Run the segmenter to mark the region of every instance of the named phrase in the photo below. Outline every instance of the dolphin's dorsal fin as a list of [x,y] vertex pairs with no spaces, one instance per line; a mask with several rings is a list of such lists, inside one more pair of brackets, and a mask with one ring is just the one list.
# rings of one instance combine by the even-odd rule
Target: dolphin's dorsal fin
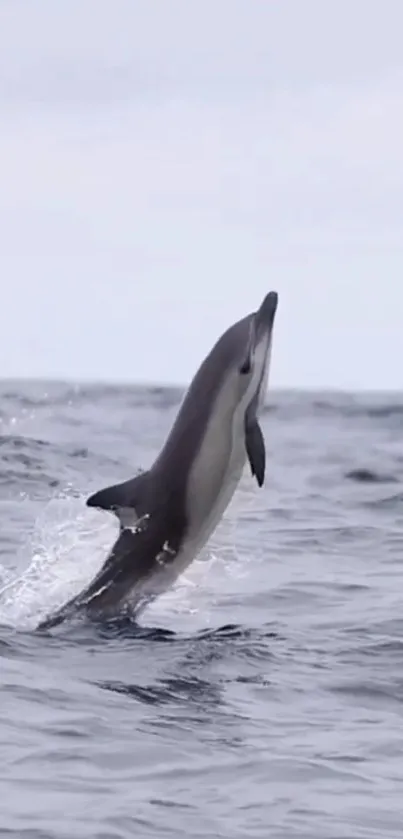
[[133,525],[140,516],[144,514],[146,504],[145,497],[149,479],[149,472],[143,472],[134,478],[122,483],[104,488],[95,493],[88,498],[86,502],[86,506],[94,507],[115,513],[120,522],[121,527],[127,527]]

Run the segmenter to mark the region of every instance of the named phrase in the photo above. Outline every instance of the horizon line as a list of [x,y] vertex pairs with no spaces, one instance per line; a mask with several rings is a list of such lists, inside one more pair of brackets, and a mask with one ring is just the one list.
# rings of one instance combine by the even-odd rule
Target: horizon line
[[[102,386],[111,388],[130,387],[145,389],[172,390],[185,390],[189,387],[191,380],[187,382],[162,382],[141,379],[137,380],[124,378],[120,379],[113,379],[95,377],[91,378],[56,377],[22,376],[0,376],[0,384],[15,383],[24,383],[76,386],[85,386],[89,387]],[[268,387],[268,392],[328,393],[349,394],[354,394],[358,392],[364,394],[402,394],[402,388],[390,388],[374,387],[376,388],[344,386],[323,385],[276,385]]]

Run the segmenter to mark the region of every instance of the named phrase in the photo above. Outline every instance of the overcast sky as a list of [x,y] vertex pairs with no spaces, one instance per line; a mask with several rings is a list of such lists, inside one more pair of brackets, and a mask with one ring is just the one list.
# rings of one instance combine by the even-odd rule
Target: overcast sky
[[403,380],[403,2],[393,0],[149,0],[2,0],[0,7],[0,375],[186,383],[218,335],[235,320],[257,307],[266,291],[277,290],[280,296],[271,379],[274,386],[369,388],[402,388]]

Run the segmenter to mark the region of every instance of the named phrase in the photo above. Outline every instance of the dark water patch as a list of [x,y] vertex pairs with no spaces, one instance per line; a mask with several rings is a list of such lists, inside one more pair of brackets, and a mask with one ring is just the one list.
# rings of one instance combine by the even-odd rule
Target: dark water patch
[[0,656],[3,656],[10,657],[10,655],[14,655],[14,653],[16,649],[15,644],[9,641],[3,640],[5,639],[0,639]]
[[352,401],[344,403],[340,402],[326,404],[318,402],[312,403],[315,410],[323,411],[330,414],[342,416],[347,418],[362,419],[388,419],[396,417],[398,418],[403,417],[403,403],[396,402],[386,403],[383,402],[379,404],[354,399]]
[[0,435],[0,447],[7,447],[12,450],[24,450],[28,449],[30,451],[37,449],[41,449],[44,447],[50,447],[50,443],[42,439],[17,435]]
[[58,627],[55,633],[53,629],[38,628],[32,631],[37,635],[58,637],[65,636],[75,640],[80,643],[87,643],[97,638],[106,641],[116,639],[162,643],[189,644],[206,642],[223,643],[234,641],[265,641],[271,639],[278,639],[282,637],[271,625],[258,628],[249,628],[234,624],[227,624],[214,628],[201,629],[194,633],[181,632],[169,628],[142,625],[135,621],[132,617],[125,615],[107,619],[91,618],[78,614]]
[[329,690],[333,693],[341,694],[345,696],[353,699],[357,702],[362,702],[365,706],[378,705],[386,700],[389,703],[396,703],[403,706],[403,679],[384,679],[380,675],[378,679],[374,678],[365,680],[353,679],[350,681],[342,682],[329,686]]
[[18,484],[22,487],[26,483],[30,484],[36,483],[53,488],[59,486],[59,480],[56,475],[49,474],[47,470],[49,462],[56,459],[59,452],[58,447],[43,439],[16,435],[1,435],[0,440],[0,483],[11,487]]
[[139,625],[135,620],[129,617],[123,616],[103,621],[99,619],[92,621],[98,636],[106,639],[117,638],[147,641],[160,643],[169,642],[180,639],[178,635],[175,631],[168,628],[156,627],[148,627]]
[[1,461],[5,463],[14,463],[24,466],[24,471],[31,470],[41,470],[43,467],[43,461],[40,459],[31,455],[21,452],[18,452],[9,454],[2,452]]
[[[0,460],[0,485],[7,488],[14,495],[17,490],[19,495],[29,487],[33,487],[38,491],[42,490],[41,495],[43,498],[43,488],[46,487],[52,490],[61,487],[61,481],[55,476],[48,473],[44,469],[37,465],[21,461],[17,462],[13,468],[3,466]],[[48,492],[47,497],[50,497]]]
[[[31,467],[29,468],[23,464],[24,468],[20,470],[14,469],[3,469],[0,463],[0,486],[7,487],[9,494],[14,494],[14,490],[21,490],[22,486],[30,486],[34,485],[36,489],[35,498],[39,495],[43,498],[43,489],[47,487],[51,490],[58,488],[62,485],[59,479],[48,474],[39,468]],[[42,492],[39,491],[39,484]]]
[[262,410],[263,415],[273,415],[277,413],[281,410],[281,407],[277,404],[276,404],[272,402],[264,405],[263,412]]
[[77,395],[77,390],[66,384],[46,383],[31,381],[26,383],[26,388],[24,393],[19,388],[3,390],[0,382],[0,399],[14,407],[18,406],[21,409],[32,409],[53,406],[66,405],[70,404]]
[[266,687],[271,685],[272,683],[268,677],[261,674],[253,674],[251,675],[242,675],[234,676],[233,681],[238,682],[239,684],[256,685],[254,686]]
[[73,449],[68,452],[68,453],[71,458],[79,458],[86,459],[90,457],[90,452],[88,448],[86,447],[82,447],[80,448]]
[[306,393],[296,393],[293,399],[291,395],[280,397],[279,403],[284,411],[288,411],[289,415],[311,416],[328,421],[338,417],[348,420],[383,420],[396,419],[400,420],[403,416],[403,400],[399,401],[400,395],[396,398],[396,394],[385,394],[375,401],[370,395],[364,394],[358,398],[356,394],[340,393],[329,394],[326,398],[314,394],[310,395]]
[[398,660],[403,668],[403,639],[394,639],[384,638],[386,639],[370,642],[366,642],[358,645],[349,651],[356,661],[359,656],[360,659],[367,658],[382,658],[386,657],[395,661]]
[[387,642],[393,644],[397,641],[403,643],[403,616],[395,617],[383,616],[383,620],[379,620],[379,615],[374,614],[371,622],[366,624],[360,623],[355,623],[345,626],[344,631],[347,635],[350,634],[362,637],[369,638],[372,644],[374,636],[378,635],[382,644],[387,638]]
[[370,402],[372,401],[354,399],[354,401],[348,405],[344,406],[343,413],[347,416],[358,418],[382,419],[400,418],[403,417],[403,401],[389,401]]
[[342,392],[327,393],[325,392],[273,391],[269,396],[269,402],[264,408],[281,414],[281,418],[316,418],[322,421],[326,420],[326,426],[332,419],[341,418],[348,420],[379,419],[386,419],[403,416],[403,400],[399,401],[401,394],[387,394],[380,396],[379,400],[368,394],[358,396],[352,393]]
[[130,616],[124,615],[106,619],[88,616],[78,611],[52,626],[41,626],[42,621],[34,631],[39,635],[48,636],[64,636],[75,640],[79,643],[87,643],[97,638],[105,641],[116,639],[140,641],[167,642],[178,640],[180,636],[173,630],[157,627],[145,627],[140,625]]
[[183,703],[188,707],[190,703],[203,706],[207,704],[216,706],[221,703],[221,691],[218,686],[200,678],[194,677],[174,677],[161,679],[155,686],[144,686],[114,682],[97,683],[103,689],[119,693],[150,705],[175,704],[175,705]]
[[394,476],[390,474],[382,473],[366,468],[358,468],[350,471],[345,474],[346,479],[359,483],[377,484],[378,483],[399,483],[398,479]]
[[237,639],[270,638],[275,638],[279,637],[278,633],[271,628],[266,627],[258,628],[251,628],[245,627],[235,624],[228,624],[217,628],[209,628],[198,632],[196,637],[203,639],[207,639],[211,638],[216,639],[224,639],[228,638]]
[[310,546],[313,548],[325,545],[329,546],[330,542],[334,545],[344,542],[356,542],[376,536],[378,532],[378,528],[373,525],[356,524],[347,524],[338,526],[332,524],[326,525],[301,527],[291,526],[287,529],[283,528],[276,528],[276,532],[283,534],[284,545],[294,545],[299,543],[301,549]]
[[[155,407],[163,409],[169,409],[177,406],[178,407],[184,396],[184,388],[166,387],[153,387],[146,390],[142,395],[143,405],[151,404]],[[140,393],[137,394],[137,399],[140,399]]]
[[396,416],[399,417],[403,417],[403,403],[394,403],[387,405],[373,406],[368,408],[367,412],[368,416],[376,418],[388,418]]
[[403,491],[389,496],[373,500],[365,501],[362,502],[362,505],[370,509],[375,510],[386,510],[388,511],[397,509],[401,512],[403,512],[402,503],[403,505]]
[[315,399],[312,403],[312,407],[314,411],[334,414],[335,406],[334,402],[330,401]]
[[124,695],[149,705],[160,705],[170,701],[170,697],[168,693],[161,688],[155,687],[148,687],[126,684],[118,682],[99,682],[98,685],[101,689]]

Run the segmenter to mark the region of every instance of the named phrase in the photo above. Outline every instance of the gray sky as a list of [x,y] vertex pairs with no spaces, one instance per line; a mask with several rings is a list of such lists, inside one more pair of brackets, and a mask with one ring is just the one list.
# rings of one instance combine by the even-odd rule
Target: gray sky
[[263,294],[274,288],[280,295],[271,380],[275,386],[370,388],[401,388],[403,384],[403,5],[400,0],[202,0],[2,0],[0,7],[0,210],[1,238],[0,375],[186,383],[223,328],[260,304]]

